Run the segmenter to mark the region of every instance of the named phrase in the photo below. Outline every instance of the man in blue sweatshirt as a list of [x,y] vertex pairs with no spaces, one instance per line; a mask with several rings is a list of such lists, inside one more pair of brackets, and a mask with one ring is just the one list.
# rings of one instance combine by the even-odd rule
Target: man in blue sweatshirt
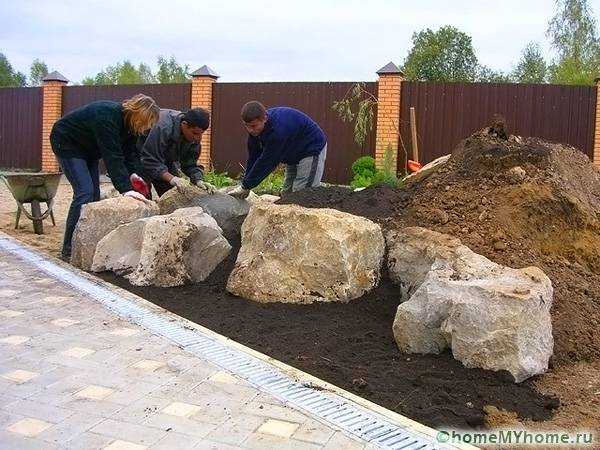
[[249,134],[248,141],[248,158],[245,174],[240,186],[228,193],[236,198],[244,198],[281,163],[287,164],[283,191],[297,191],[305,188],[319,185],[323,176],[327,147],[326,136],[319,126],[308,116],[302,112],[293,108],[285,107],[277,107],[266,109],[260,102],[252,101],[245,104],[242,109],[241,114],[244,125]]

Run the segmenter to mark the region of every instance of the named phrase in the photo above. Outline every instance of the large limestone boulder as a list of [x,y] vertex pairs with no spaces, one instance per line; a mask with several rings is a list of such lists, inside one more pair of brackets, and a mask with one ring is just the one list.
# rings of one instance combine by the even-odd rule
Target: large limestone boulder
[[546,371],[553,348],[553,342],[550,309],[553,297],[553,288],[550,280],[539,268],[514,269],[496,264],[484,257],[473,252],[456,238],[419,227],[410,227],[398,232],[391,232],[386,236],[388,247],[388,267],[391,279],[400,285],[404,302],[398,307],[393,326],[395,340],[402,351],[410,353],[439,353],[449,347],[455,357],[467,367],[509,371],[517,382]]
[[159,214],[159,207],[153,202],[144,202],[128,197],[120,196],[87,204],[83,206],[80,217],[75,229],[72,240],[72,248],[71,263],[84,270],[90,270],[98,242],[109,233],[121,225],[141,218],[153,216]]
[[134,271],[126,277],[135,285],[151,285],[165,287],[177,286],[189,283],[204,281],[231,251],[231,246],[223,236],[222,231],[214,219],[199,208],[182,208],[169,215],[153,217],[145,223],[143,243],[138,264]]
[[380,226],[367,219],[331,209],[311,209],[293,205],[278,205],[258,201],[251,209],[242,227],[242,245],[234,268],[228,280],[227,290],[236,295],[259,302],[311,303],[315,301],[348,301],[369,292],[379,281],[385,245]]
[[215,219],[220,227],[226,232],[235,231],[239,232],[243,221],[250,209],[250,205],[249,201],[237,199],[220,191],[209,196],[205,191],[194,186],[189,186],[185,190],[181,191],[174,189],[169,190],[159,199],[158,203],[160,208],[161,214],[169,214],[180,208],[193,207],[201,207],[204,211]]
[[144,233],[146,225],[151,218],[145,218],[121,225],[109,233],[100,240],[97,245],[91,268],[93,272],[111,271],[119,275],[123,275],[131,272],[139,263],[144,237]]

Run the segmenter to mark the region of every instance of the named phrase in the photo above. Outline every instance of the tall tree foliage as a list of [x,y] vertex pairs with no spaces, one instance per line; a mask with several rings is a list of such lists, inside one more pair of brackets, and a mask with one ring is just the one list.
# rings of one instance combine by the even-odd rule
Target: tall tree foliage
[[567,84],[591,84],[598,73],[600,65],[600,43],[598,36],[595,19],[587,0],[556,0],[557,12],[548,24],[547,36],[550,40],[552,47],[557,52],[557,57],[550,66],[550,79],[552,83]]
[[4,54],[0,53],[0,87],[21,87],[26,85],[26,78],[25,74],[14,70],[12,66]]
[[41,60],[36,58],[32,63],[30,67],[29,86],[41,86],[43,79],[48,73],[48,68],[46,64]]
[[547,80],[548,70],[547,64],[542,54],[541,49],[539,44],[531,41],[522,52],[521,57],[516,67],[513,71],[513,78],[520,83],[543,83]]
[[436,31],[428,28],[412,35],[413,46],[404,62],[403,70],[408,80],[417,81],[438,81],[443,82],[466,81],[473,81],[477,78],[478,61],[473,48],[471,36],[452,26],[445,26]]
[[156,76],[157,81],[160,83],[178,83],[190,81],[189,68],[187,65],[181,66],[172,55],[168,60],[164,56],[159,56],[157,61],[158,65],[158,70]]
[[160,55],[157,59],[158,68],[155,75],[149,66],[143,63],[136,67],[128,60],[107,67],[94,76],[84,78],[81,84],[88,85],[96,85],[107,84],[111,85],[128,84],[174,83],[190,81],[189,66],[179,64],[173,55],[168,59]]
[[128,59],[112,66],[108,66],[93,77],[88,77],[81,81],[83,85],[108,85],[131,84],[144,84],[153,83],[155,80],[149,67],[142,63],[136,68]]

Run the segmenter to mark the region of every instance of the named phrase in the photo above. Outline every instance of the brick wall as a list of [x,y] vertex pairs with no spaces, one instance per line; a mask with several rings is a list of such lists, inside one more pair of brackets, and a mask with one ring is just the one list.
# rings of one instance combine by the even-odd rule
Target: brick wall
[[[212,113],[213,93],[213,84],[216,80],[216,76],[208,76],[200,75],[198,76],[193,76],[191,90],[191,108],[202,107]],[[208,170],[211,168],[211,134],[212,124],[203,134],[201,142],[201,154],[199,160],[202,165]]]
[[43,88],[42,139],[42,156],[41,167],[44,172],[59,172],[59,165],[52,150],[49,138],[53,124],[62,116],[62,92],[63,86],[67,83],[60,81],[44,81]]
[[403,75],[399,69],[391,63],[379,70],[378,92],[377,121],[375,155],[376,163],[378,167],[382,167],[385,157],[386,151],[390,148],[395,167],[397,158],[399,136],[401,95],[401,84],[403,79]]
[[595,165],[600,166],[600,77],[596,81],[597,100],[596,103],[595,128],[594,138],[594,142],[593,161]]

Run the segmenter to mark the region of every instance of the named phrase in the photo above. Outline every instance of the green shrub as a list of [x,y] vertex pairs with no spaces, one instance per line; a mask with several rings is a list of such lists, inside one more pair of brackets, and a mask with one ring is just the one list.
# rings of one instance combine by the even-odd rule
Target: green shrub
[[220,188],[234,185],[236,182],[234,179],[228,176],[227,172],[220,173],[213,171],[207,171],[204,175],[204,181],[209,183],[213,185],[218,188]]
[[355,188],[366,187],[371,186],[377,171],[374,158],[370,156],[364,156],[359,158],[352,164],[351,169],[354,176],[351,182],[351,186]]
[[353,163],[351,168],[354,176],[350,184],[353,188],[357,188],[381,185],[386,185],[392,187],[399,187],[400,181],[397,177],[395,163],[392,150],[389,145],[385,152],[384,163],[381,169],[376,169],[375,159],[370,156],[364,156],[358,159]]

